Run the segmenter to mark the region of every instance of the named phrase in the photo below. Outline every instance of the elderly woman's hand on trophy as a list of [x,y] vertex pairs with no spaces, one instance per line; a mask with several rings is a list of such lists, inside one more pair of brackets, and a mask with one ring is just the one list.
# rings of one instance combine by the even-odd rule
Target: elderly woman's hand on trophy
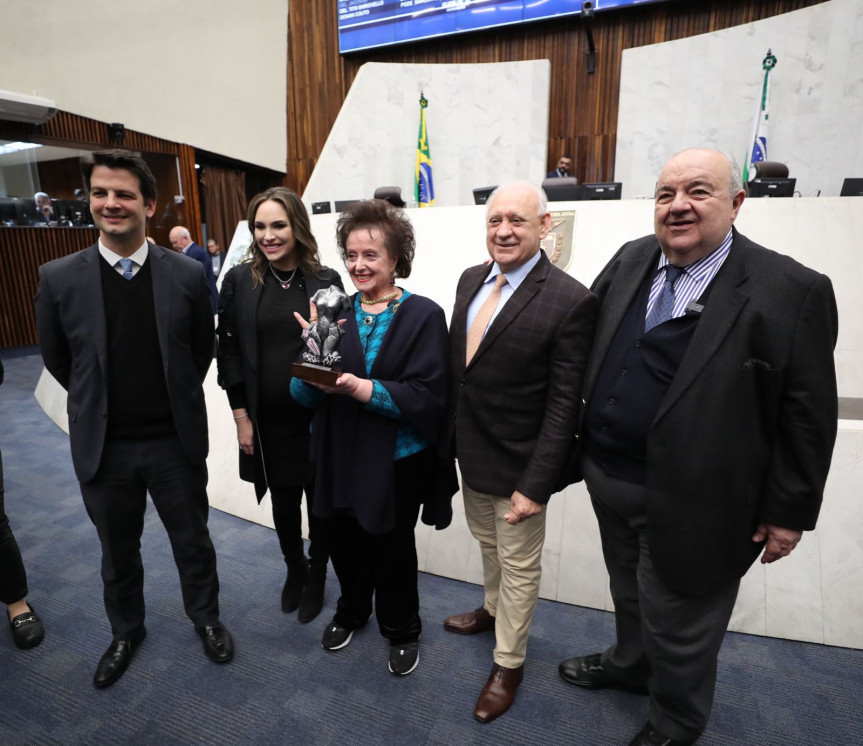
[[334,286],[316,293],[309,302],[310,308],[308,322],[298,313],[293,314],[303,330],[302,335],[307,348],[302,357],[307,368],[332,370],[335,375],[327,382],[316,377],[307,378],[299,374],[303,380],[328,394],[337,394],[350,396],[363,403],[367,403],[371,397],[373,389],[372,381],[335,370],[342,360],[338,351],[338,343],[343,333],[342,327],[346,320],[336,318],[346,305],[350,307],[346,295],[338,288]]

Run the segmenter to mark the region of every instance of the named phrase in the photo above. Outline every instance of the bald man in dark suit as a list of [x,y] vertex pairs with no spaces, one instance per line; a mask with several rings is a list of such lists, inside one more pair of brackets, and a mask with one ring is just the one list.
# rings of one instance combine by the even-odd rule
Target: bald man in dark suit
[[655,234],[624,245],[600,274],[592,288],[601,301],[596,337],[585,377],[586,407],[583,420],[581,468],[597,515],[615,608],[618,640],[603,652],[563,661],[560,676],[577,687],[633,689],[650,695],[649,720],[630,746],[669,746],[694,743],[706,727],[713,700],[718,654],[743,575],[758,555],[767,564],[788,555],[817,520],[837,429],[837,395],[833,351],[837,336],[837,308],[829,278],[750,241],[732,226],[744,199],[738,168],[728,156],[714,150],[690,149],[673,156],[659,176],[655,204]]
[[468,526],[480,545],[483,563],[485,598],[481,608],[445,619],[444,628],[463,635],[495,630],[494,666],[474,710],[475,719],[487,724],[509,709],[522,678],[529,632],[538,597],[547,504],[552,494],[567,484],[564,466],[573,448],[580,388],[595,323],[597,300],[584,286],[552,264],[539,246],[551,223],[544,191],[524,181],[500,186],[487,203],[487,248],[494,263],[466,269],[459,282],[451,324],[451,384],[453,388],[449,438],[457,454]]

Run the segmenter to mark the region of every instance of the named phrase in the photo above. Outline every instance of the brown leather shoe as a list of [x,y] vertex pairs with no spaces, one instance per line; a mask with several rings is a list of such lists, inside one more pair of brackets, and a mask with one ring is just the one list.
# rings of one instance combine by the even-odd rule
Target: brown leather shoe
[[474,611],[448,617],[444,622],[445,629],[460,634],[467,635],[471,635],[491,630],[495,628],[495,618],[484,607],[480,607]]
[[489,723],[507,711],[513,703],[517,688],[523,679],[523,666],[514,669],[506,668],[494,663],[490,676],[478,698],[474,714],[475,718],[482,723]]

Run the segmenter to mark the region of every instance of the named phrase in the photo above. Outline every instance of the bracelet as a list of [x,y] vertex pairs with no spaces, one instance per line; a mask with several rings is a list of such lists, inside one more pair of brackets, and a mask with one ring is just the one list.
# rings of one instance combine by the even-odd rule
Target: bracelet
[[309,323],[315,323],[318,321],[318,317],[310,317],[309,321],[311,322]]
[[245,413],[238,416],[234,416],[233,419],[236,421],[245,418],[249,417],[248,413]]

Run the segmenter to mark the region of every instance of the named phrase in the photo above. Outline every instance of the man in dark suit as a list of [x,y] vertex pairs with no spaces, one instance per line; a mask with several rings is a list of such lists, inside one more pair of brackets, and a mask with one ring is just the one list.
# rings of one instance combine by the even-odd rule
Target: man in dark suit
[[211,255],[199,245],[192,240],[189,230],[183,226],[176,226],[170,231],[169,240],[175,251],[182,253],[194,259],[202,264],[210,291],[213,311],[215,313],[218,307],[218,295]]
[[101,232],[98,243],[82,251],[40,266],[35,315],[45,367],[68,392],[67,406],[72,457],[87,512],[96,527],[101,545],[105,607],[114,638],[95,671],[94,686],[107,687],[121,677],[146,633],[140,544],[148,491],[170,538],[180,578],[185,609],[202,639],[206,655],[215,662],[228,662],[234,654],[231,636],[219,621],[217,561],[207,526],[208,511],[206,458],[208,449],[207,419],[202,383],[213,357],[214,331],[209,292],[201,266],[145,240],[146,221],[156,210],[156,182],[142,158],[124,150],[97,151],[83,166],[93,217]]
[[549,172],[546,178],[568,177],[573,175],[571,174],[572,167],[572,159],[570,155],[565,153],[560,156],[556,169]]
[[222,266],[223,258],[219,244],[216,239],[210,238],[207,242],[207,251],[211,258],[212,266],[214,277],[218,277]]
[[790,554],[804,531],[815,528],[837,429],[837,396],[833,354],[837,333],[837,311],[830,279],[746,239],[732,227],[745,196],[734,160],[717,151],[694,149],[674,155],[659,175],[655,203],[655,234],[623,245],[592,285],[601,305],[595,342],[585,379],[586,407],[583,420],[581,468],[597,515],[615,608],[618,640],[602,653],[569,659],[559,665],[562,678],[580,687],[633,689],[650,694],[649,722],[630,744],[689,744],[704,731],[712,706],[718,653],[736,599],[740,578],[762,550],[762,564]]
[[459,282],[451,324],[451,407],[449,442],[455,446],[462,477],[466,519],[473,535],[480,543],[483,562],[485,603],[475,611],[447,618],[444,627],[463,635],[495,630],[496,642],[492,672],[476,703],[475,718],[488,723],[509,709],[522,678],[529,630],[538,597],[547,503],[552,493],[565,486],[564,467],[573,445],[580,388],[594,329],[597,300],[585,287],[551,264],[539,244],[549,230],[551,220],[544,191],[527,182],[516,182],[496,189],[487,204],[487,247],[493,263],[466,269]]

